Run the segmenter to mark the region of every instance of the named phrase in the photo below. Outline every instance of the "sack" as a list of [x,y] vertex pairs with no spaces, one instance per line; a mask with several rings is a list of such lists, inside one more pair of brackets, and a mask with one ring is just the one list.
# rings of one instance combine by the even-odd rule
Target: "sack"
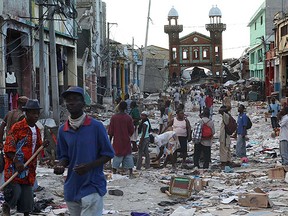
[[0,153],[0,172],[1,174],[4,170],[5,165],[4,154],[2,150]]
[[211,127],[209,127],[208,123],[209,121],[206,123],[203,122],[202,129],[202,139],[205,140],[211,139],[213,136],[213,132]]
[[252,127],[252,123],[251,119],[247,116],[247,124],[246,129],[250,129]]
[[237,123],[235,119],[229,114],[229,121],[227,125],[225,123],[225,132],[229,135],[231,135],[236,131],[237,127]]

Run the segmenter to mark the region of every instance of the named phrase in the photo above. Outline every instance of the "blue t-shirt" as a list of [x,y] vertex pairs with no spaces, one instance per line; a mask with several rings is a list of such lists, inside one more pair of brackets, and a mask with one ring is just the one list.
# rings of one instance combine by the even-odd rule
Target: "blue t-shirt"
[[272,103],[268,105],[268,109],[270,112],[270,110],[274,111],[271,113],[271,117],[277,117],[277,115],[280,110],[280,105],[277,103],[274,104]]
[[79,201],[86,196],[97,192],[100,196],[104,196],[107,192],[106,185],[106,181],[103,170],[103,165],[97,167],[85,174],[81,176],[72,170],[77,165],[93,162],[103,156],[114,157],[114,151],[109,139],[105,128],[102,123],[90,117],[87,116],[82,126],[76,131],[70,128],[68,121],[60,127],[57,140],[57,155],[59,160],[66,159],[69,161],[68,170],[68,174],[64,186],[64,197],[65,201]]
[[244,126],[247,127],[248,118],[247,117],[245,113],[240,114],[238,115],[237,124],[237,134],[242,135],[247,135],[245,134],[246,132],[244,130]]

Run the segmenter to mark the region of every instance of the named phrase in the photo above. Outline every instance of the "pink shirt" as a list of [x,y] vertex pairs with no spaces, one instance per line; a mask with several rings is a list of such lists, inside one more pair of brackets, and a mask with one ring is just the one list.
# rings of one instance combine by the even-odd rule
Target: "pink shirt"
[[175,131],[177,136],[185,137],[187,136],[187,132],[186,123],[185,119],[181,120],[182,121],[177,120],[177,119],[175,116],[173,123],[173,131]]

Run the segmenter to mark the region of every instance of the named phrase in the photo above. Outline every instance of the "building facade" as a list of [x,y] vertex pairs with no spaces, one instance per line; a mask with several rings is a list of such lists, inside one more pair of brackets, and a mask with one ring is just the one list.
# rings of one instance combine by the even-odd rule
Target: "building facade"
[[[40,0],[4,0],[0,2],[0,27],[1,25],[0,44],[1,48],[0,55],[1,75],[0,82],[0,92],[2,104],[4,105],[1,113],[2,117],[8,110],[15,108],[15,102],[18,96],[24,95],[30,98],[38,98],[44,110],[46,117],[49,113],[53,99],[59,100],[59,95],[52,96],[52,77],[57,77],[56,86],[59,93],[67,86],[78,84],[76,64],[76,35],[74,19],[76,11],[74,5],[74,0],[64,2],[62,1],[43,1],[42,5]],[[51,37],[49,29],[52,22],[53,22],[55,34],[53,37],[55,42],[55,49],[50,46]],[[55,55],[56,62],[54,64],[51,58],[53,52]],[[43,26],[43,38],[40,40],[40,33]],[[40,10],[40,6],[43,10],[43,16],[39,16]],[[44,46],[40,52],[40,44]],[[44,84],[40,82],[42,78],[44,79]],[[42,73],[39,72],[43,69]]]
[[273,43],[275,39],[274,26],[274,17],[276,13],[283,12],[288,6],[288,0],[264,0],[260,7],[257,10],[251,18],[248,26],[250,29],[250,40],[249,59],[249,63],[250,77],[256,77],[265,83],[266,89],[269,89],[265,92],[267,97],[273,91],[280,91],[279,67],[278,66],[279,62],[274,55],[270,48]]
[[172,82],[180,80],[181,72],[187,68],[194,67],[204,67],[208,69],[212,72],[212,76],[218,77],[220,82],[222,77],[223,70],[222,65],[223,52],[222,45],[222,32],[226,30],[226,25],[221,22],[222,14],[220,10],[217,6],[212,8],[209,12],[210,23],[206,25],[206,29],[210,32],[210,37],[209,37],[197,32],[193,32],[183,37],[179,38],[179,33],[181,33],[183,29],[183,25],[178,25],[178,12],[173,8],[169,11],[168,16],[169,24],[164,26],[164,32],[168,34],[169,40],[169,78]]

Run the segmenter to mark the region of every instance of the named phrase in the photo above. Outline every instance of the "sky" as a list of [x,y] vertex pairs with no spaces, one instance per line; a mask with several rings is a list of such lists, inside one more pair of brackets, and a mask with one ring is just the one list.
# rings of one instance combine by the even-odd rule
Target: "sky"
[[[183,25],[183,32],[178,35],[181,37],[185,36],[195,31],[203,34],[209,36],[209,32],[205,28],[205,24],[209,24],[209,12],[214,4],[222,11],[222,23],[226,24],[226,31],[223,32],[223,58],[238,58],[242,55],[245,48],[249,47],[249,29],[247,26],[251,18],[265,0],[151,0],[150,11],[150,17],[147,41],[147,46],[153,45],[165,48],[169,47],[168,35],[164,31],[164,25],[168,25],[168,13],[173,6],[179,14],[178,25]],[[110,25],[110,39],[114,40],[123,44],[132,44],[134,38],[135,49],[145,45],[149,0],[101,0],[106,2],[106,18],[108,23],[118,23]]]

